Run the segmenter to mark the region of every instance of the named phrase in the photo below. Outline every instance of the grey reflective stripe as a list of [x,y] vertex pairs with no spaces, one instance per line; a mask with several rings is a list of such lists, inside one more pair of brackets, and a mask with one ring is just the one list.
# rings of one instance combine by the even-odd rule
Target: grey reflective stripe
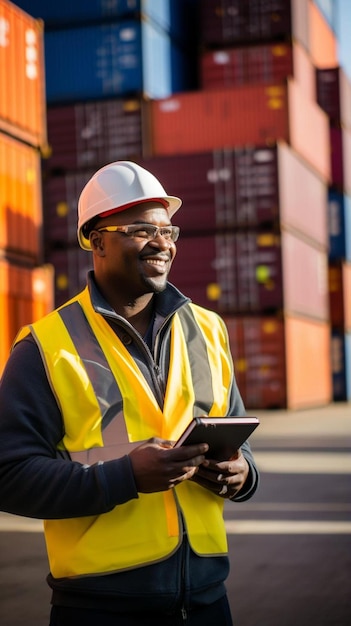
[[83,362],[98,401],[102,416],[102,429],[104,430],[115,416],[121,411],[123,402],[119,388],[103,352],[89,324],[79,303],[76,301],[57,311],[66,327],[75,346],[76,350]]
[[201,332],[199,332],[199,327],[189,306],[184,306],[178,311],[178,315],[181,322],[188,352],[193,386],[195,398],[194,413],[194,417],[209,413],[214,401],[213,386],[209,383],[213,380],[208,358],[206,342]]

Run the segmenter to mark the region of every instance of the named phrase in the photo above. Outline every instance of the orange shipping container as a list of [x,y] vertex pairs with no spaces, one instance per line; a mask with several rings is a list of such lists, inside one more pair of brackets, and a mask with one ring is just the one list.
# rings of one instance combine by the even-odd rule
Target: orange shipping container
[[339,64],[337,44],[337,39],[334,33],[321,11],[315,3],[310,0],[309,3],[309,14],[308,18],[309,26],[309,50],[312,62],[316,67],[325,69],[337,66]]
[[298,409],[329,404],[332,399],[332,377],[330,352],[331,346],[330,324],[326,322],[311,321],[302,317],[286,316],[285,323],[286,363],[287,381],[287,409]]
[[327,116],[316,103],[311,100],[297,83],[289,80],[286,84],[268,86],[264,85],[252,85],[227,89],[184,93],[161,100],[151,101],[151,118],[152,150],[155,156],[196,152],[202,152],[219,148],[243,146],[248,144],[255,145],[271,145],[278,140],[284,140],[320,174],[325,181],[329,181],[331,168],[330,159],[329,121]]
[[26,324],[34,322],[51,311],[54,305],[53,290],[53,269],[51,265],[42,266],[31,269],[12,264],[1,258],[0,263],[0,317],[1,321],[0,330],[0,375],[1,375],[9,355],[12,343],[19,329]]
[[7,0],[0,0],[0,129],[32,145],[43,147],[47,145],[46,124],[45,81],[43,45],[43,23],[35,19]]
[[41,175],[40,164],[40,156],[38,150],[21,142],[0,133],[0,250],[27,258],[33,264],[37,264],[41,261],[42,215]]

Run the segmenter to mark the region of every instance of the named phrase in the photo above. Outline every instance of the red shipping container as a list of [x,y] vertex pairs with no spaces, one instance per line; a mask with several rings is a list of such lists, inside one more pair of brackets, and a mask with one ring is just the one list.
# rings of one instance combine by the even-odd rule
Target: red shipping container
[[7,0],[0,0],[0,129],[34,146],[45,147],[47,143],[46,124],[45,81],[43,46],[43,23],[35,19]]
[[1,321],[0,330],[0,376],[9,355],[12,343],[20,328],[39,319],[51,311],[54,305],[53,292],[53,274],[51,266],[39,266],[31,269],[12,264],[1,258],[0,263],[0,317]]
[[40,156],[38,150],[0,132],[0,249],[8,254],[18,256],[28,263],[39,264],[42,260],[42,228],[43,224],[41,182]]
[[44,165],[47,170],[61,173],[72,170],[97,169],[107,163],[118,160],[133,159],[142,155],[143,135],[143,102],[139,99],[129,99],[125,98],[84,103],[77,103],[72,105],[49,107],[48,112],[48,137],[51,153]]
[[274,41],[299,40],[308,50],[308,0],[277,0],[273,3],[267,3],[267,0],[258,0],[254,2],[244,2],[240,0],[202,0],[199,4],[201,24],[201,36],[203,45],[212,46],[250,44],[265,41]]
[[225,87],[236,87],[251,84],[273,84],[284,82],[288,78],[294,78],[308,96],[314,101],[316,96],[315,69],[306,50],[299,44],[295,42],[291,44],[281,43],[206,51],[201,55],[201,84],[203,89],[221,89]]
[[228,330],[229,340],[233,357],[236,377],[239,389],[246,407],[256,409],[262,409],[285,408],[287,400],[285,362],[284,324],[282,320],[276,317],[224,317]]
[[281,142],[275,147],[250,147],[221,150],[210,152],[149,158],[138,162],[151,171],[161,180],[168,192],[180,196],[183,200],[183,206],[173,219],[181,228],[182,236],[197,235],[232,228],[255,228],[269,224],[276,224],[298,231],[324,247],[328,245],[329,234],[327,220],[327,185],[287,144]]
[[344,192],[350,195],[351,193],[351,128],[341,128],[330,126],[331,159],[331,169],[332,175],[331,180],[332,186],[337,188],[342,193]]
[[335,67],[326,69],[317,69],[316,73],[317,93],[317,99],[318,103],[328,116],[332,126],[342,126],[351,129],[351,82],[347,75],[344,71],[342,67]]
[[307,98],[302,89],[294,81],[288,81],[286,85],[260,86],[248,86],[216,91],[189,92],[161,100],[151,102],[152,148],[154,156],[201,152],[221,148],[230,148],[251,145],[271,145],[280,140],[285,141],[317,171],[326,181],[330,181],[330,154],[329,121],[326,115],[316,103]]
[[285,315],[281,318],[269,316],[231,317],[224,317],[228,330],[238,386],[247,409],[270,409],[283,408],[295,410],[328,404],[332,401],[332,378],[330,353],[331,343],[329,322],[317,321],[298,316]]

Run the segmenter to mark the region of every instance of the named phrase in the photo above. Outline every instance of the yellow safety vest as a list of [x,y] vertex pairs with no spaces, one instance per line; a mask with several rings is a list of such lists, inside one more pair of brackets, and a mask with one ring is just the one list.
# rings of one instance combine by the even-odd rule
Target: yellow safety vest
[[[65,434],[60,446],[69,452],[72,459],[92,462],[121,457],[136,443],[152,437],[176,440],[196,413],[220,416],[227,415],[233,370],[225,325],[216,314],[192,304],[182,308],[173,317],[171,324],[170,364],[163,409],[157,403],[153,393],[133,358],[101,314],[95,313],[87,288],[68,303],[22,331],[16,341],[31,332],[40,350],[49,381],[62,413]],[[179,510],[183,517],[191,546],[199,555],[219,555],[227,552],[227,541],[223,518],[223,499],[190,481],[186,481],[169,491],[147,494],[140,493],[138,498],[117,506],[108,513],[80,518],[45,521],[45,535],[51,572],[57,578],[121,571],[165,559],[176,550],[181,540]],[[113,405],[105,399],[112,395],[114,384],[122,399],[123,411],[109,419],[108,425],[104,430],[104,418]]]

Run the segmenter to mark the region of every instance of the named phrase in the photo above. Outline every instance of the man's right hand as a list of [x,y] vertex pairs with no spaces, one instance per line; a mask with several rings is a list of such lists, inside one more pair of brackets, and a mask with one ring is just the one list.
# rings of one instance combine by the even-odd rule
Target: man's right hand
[[169,490],[181,482],[192,478],[197,471],[199,466],[205,461],[205,454],[208,449],[208,445],[204,443],[191,446],[186,446],[174,448],[172,442],[156,438],[152,438],[139,446],[129,453],[138,492],[143,493],[149,493]]

